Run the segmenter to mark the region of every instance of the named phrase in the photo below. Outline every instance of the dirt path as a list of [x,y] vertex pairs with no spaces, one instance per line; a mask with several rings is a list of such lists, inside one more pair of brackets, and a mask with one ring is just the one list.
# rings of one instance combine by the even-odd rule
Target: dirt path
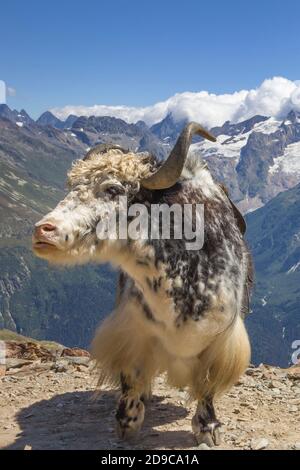
[[[0,449],[22,449],[26,446],[33,449],[195,449],[195,442],[191,430],[190,422],[195,406],[186,404],[184,392],[173,390],[166,386],[162,376],[156,380],[153,400],[148,406],[144,427],[136,443],[127,444],[116,438],[114,430],[114,413],[116,397],[116,391],[105,390],[93,401],[94,380],[89,367],[71,364],[53,369],[53,365],[42,364],[29,370],[15,372],[0,378]],[[274,368],[261,367],[256,369],[250,369],[237,385],[217,404],[218,416],[224,424],[222,428],[222,449],[246,449],[264,447],[268,449],[300,449],[300,384],[299,375]]]

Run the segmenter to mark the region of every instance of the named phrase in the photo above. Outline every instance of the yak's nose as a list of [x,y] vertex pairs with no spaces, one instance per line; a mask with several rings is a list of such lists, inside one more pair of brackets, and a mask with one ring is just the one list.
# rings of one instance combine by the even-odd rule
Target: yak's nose
[[56,226],[50,223],[45,223],[35,227],[34,232],[35,239],[46,238],[53,233],[50,232],[54,232],[56,230]]

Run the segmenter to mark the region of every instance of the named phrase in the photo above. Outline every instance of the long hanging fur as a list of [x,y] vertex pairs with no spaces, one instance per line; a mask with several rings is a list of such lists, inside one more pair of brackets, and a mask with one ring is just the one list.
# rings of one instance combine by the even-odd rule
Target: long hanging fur
[[[246,312],[252,275],[250,257],[241,232],[242,223],[223,189],[214,181],[205,164],[192,156],[187,159],[181,178],[176,185],[165,190],[151,191],[141,187],[140,181],[152,173],[158,164],[151,156],[144,154],[124,153],[114,148],[103,155],[75,163],[69,174],[70,194],[52,211],[38,223],[46,223],[49,218],[62,227],[57,250],[51,247],[40,256],[56,263],[65,264],[110,261],[127,272],[118,293],[116,309],[102,323],[96,333],[92,347],[93,355],[99,367],[99,383],[119,384],[120,374],[135,375],[135,390],[142,393],[149,388],[153,377],[161,372],[166,372],[170,383],[178,387],[188,386],[191,398],[199,400],[205,396],[221,394],[236,381],[247,365],[250,352],[248,337],[241,318]],[[205,208],[205,242],[202,248],[194,252],[185,250],[185,240],[174,240],[116,241],[99,244],[96,234],[96,226],[101,216],[101,208],[108,200],[117,206],[115,195],[116,190],[127,196],[130,203],[143,203],[148,207],[152,204],[180,205],[189,204],[203,204]]]

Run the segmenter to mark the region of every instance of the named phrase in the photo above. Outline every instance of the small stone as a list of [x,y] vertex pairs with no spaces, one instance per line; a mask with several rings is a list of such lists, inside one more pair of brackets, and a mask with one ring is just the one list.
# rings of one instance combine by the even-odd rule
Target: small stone
[[80,348],[64,348],[61,353],[62,358],[63,357],[65,356],[70,357],[74,356],[79,357],[85,357],[90,358],[90,353],[87,351]]
[[278,389],[283,388],[281,387],[285,385],[281,382],[277,380],[272,380],[269,384],[269,388],[274,389]]
[[293,449],[296,450],[300,450],[300,441],[298,442],[297,442],[293,445]]
[[211,448],[205,443],[201,443],[198,447],[199,450],[211,450]]
[[255,411],[255,409],[256,411],[258,407],[256,406],[258,405],[255,405],[251,404],[250,406],[249,404],[249,410]]
[[300,363],[288,369],[287,377],[291,380],[300,380]]
[[71,363],[77,366],[88,366],[90,361],[90,358],[85,356],[75,356],[71,357],[68,357],[67,359],[68,363]]
[[289,411],[292,412],[297,412],[298,411],[298,407],[295,405],[293,405],[289,407]]
[[33,361],[19,358],[7,358],[6,361],[6,367],[7,369],[16,368],[20,368],[26,365],[28,365],[32,364]]
[[52,367],[54,371],[59,373],[68,371],[67,370],[67,368],[68,364],[67,361],[57,361]]
[[264,399],[268,401],[272,401],[273,399],[273,397],[269,395],[265,395],[264,398]]
[[32,450],[32,446],[31,446],[27,444],[24,446],[24,450]]
[[251,449],[254,450],[260,450],[264,449],[269,445],[269,441],[265,438],[260,438],[256,439],[252,439],[251,442]]

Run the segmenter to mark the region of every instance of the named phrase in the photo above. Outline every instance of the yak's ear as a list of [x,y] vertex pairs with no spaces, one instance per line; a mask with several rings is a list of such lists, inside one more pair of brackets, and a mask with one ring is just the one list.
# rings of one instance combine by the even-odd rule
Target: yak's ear
[[236,218],[237,224],[243,236],[245,234],[247,226],[246,227],[246,222],[243,216],[237,207],[231,200],[232,199],[228,198],[231,205],[232,206],[235,218]]
[[106,144],[100,144],[94,147],[90,150],[88,152],[83,159],[84,160],[88,160],[92,157],[97,154],[97,155],[106,153],[110,150],[115,149],[122,151],[124,153],[128,153],[128,150],[123,149],[122,147],[116,144],[110,144],[104,143]]
[[228,191],[225,185],[224,184],[220,184],[221,189],[222,189],[228,198],[233,210],[235,218],[237,222],[238,227],[243,235],[245,234],[247,226],[246,227],[246,222],[243,216],[237,207],[232,201],[229,196]]

